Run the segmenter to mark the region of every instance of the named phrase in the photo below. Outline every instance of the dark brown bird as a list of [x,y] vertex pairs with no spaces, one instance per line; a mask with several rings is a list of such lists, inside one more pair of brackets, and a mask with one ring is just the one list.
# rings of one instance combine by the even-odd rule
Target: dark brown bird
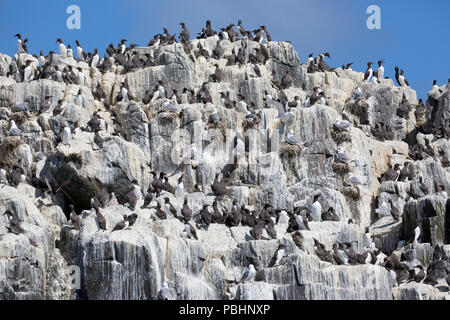
[[183,216],[185,221],[188,222],[192,217],[192,210],[189,208],[187,198],[185,198],[184,201],[183,208],[181,209],[181,213]]
[[274,227],[273,221],[272,223],[267,223],[265,227],[268,234],[272,239],[277,239],[277,233]]
[[298,248],[303,251],[305,251],[303,244],[303,240],[304,238],[302,234],[298,231],[292,235],[292,237],[293,241]]
[[168,180],[168,177],[166,176],[164,176],[164,182],[162,188],[164,190],[170,193],[175,194],[175,188],[171,185],[170,184]]
[[161,204],[158,202],[157,201],[156,214],[159,219],[164,220],[167,218],[166,212],[165,211],[161,209]]
[[97,204],[96,203],[94,208],[96,212],[97,218],[98,223],[100,228],[105,231],[107,230],[107,225],[106,220],[102,214],[101,215],[100,210]]
[[328,262],[333,264],[334,260],[332,256],[325,248],[323,244],[322,244],[317,240],[313,238],[315,244],[314,247],[316,253],[319,258],[323,261]]
[[132,214],[127,217],[128,222],[130,227],[133,226],[136,221],[138,217],[139,216],[135,213]]
[[124,215],[123,218],[124,220],[121,221],[116,224],[111,232],[122,230],[127,227],[128,216],[126,215]]
[[176,208],[174,207],[170,201],[171,200],[167,197],[163,200],[165,200],[165,206],[167,207],[174,217],[178,219],[179,218],[178,215]]
[[103,144],[104,140],[103,139],[100,135],[99,133],[100,129],[97,129],[95,132],[94,139],[94,143],[100,148],[98,149],[103,149]]
[[213,204],[212,208],[213,206],[212,222],[219,224],[223,223],[223,216],[218,207],[218,203],[217,200],[214,200]]
[[403,167],[401,171],[400,172],[399,176],[398,181],[406,181],[409,177],[409,162],[405,162]]
[[263,221],[262,223],[258,223],[262,220],[259,220],[257,224],[250,230],[250,235],[256,240],[260,240],[263,233],[263,227],[262,229]]

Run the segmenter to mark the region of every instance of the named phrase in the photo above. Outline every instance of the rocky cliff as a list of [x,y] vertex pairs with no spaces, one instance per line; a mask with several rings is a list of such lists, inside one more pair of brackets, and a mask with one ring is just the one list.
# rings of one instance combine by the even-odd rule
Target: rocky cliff
[[[344,68],[310,72],[289,42],[258,43],[245,38],[232,42],[214,37],[190,41],[191,52],[179,43],[126,50],[125,57],[136,65],[106,59],[97,66],[55,54],[46,60],[64,72],[60,81],[57,75],[22,81],[5,72],[15,65],[19,75],[29,63],[35,71],[46,69],[32,55],[0,56],[0,166],[6,174],[0,185],[0,214],[10,210],[19,219],[19,232],[14,232],[12,217],[0,215],[0,299],[157,299],[164,288],[173,299],[449,299],[448,286],[445,280],[450,270],[450,211],[447,193],[450,189],[449,152],[450,86],[446,85],[431,93],[424,116],[414,90],[408,87],[397,87],[391,79],[381,79],[376,83],[363,80],[365,74]],[[271,216],[262,226],[260,240],[255,240],[252,223],[205,223],[203,205],[214,205],[223,213],[261,218],[263,213]],[[359,258],[371,253],[373,260],[343,264],[323,259],[323,251],[333,253],[333,244],[348,244]],[[198,239],[191,237],[184,222],[168,212],[166,219],[161,219],[156,204],[164,205],[167,197],[180,217],[185,197],[193,215],[190,223]],[[333,208],[338,221],[311,221],[313,198],[316,194],[323,211]],[[435,281],[398,281],[405,271],[418,274],[418,266],[437,274]],[[175,191],[165,188],[155,191],[152,184],[162,171]],[[112,231],[115,225],[134,213],[138,215],[134,225]],[[81,220],[79,231],[70,221],[71,204]],[[133,205],[133,179],[144,195]],[[257,271],[253,279],[241,279],[251,263]],[[85,76],[85,82],[70,81],[70,69]],[[309,221],[305,229],[294,226],[298,215]],[[409,167],[403,179],[388,176],[405,168]],[[106,220],[106,231],[100,228],[97,210]],[[421,232],[418,241],[413,241],[417,221]],[[118,202],[101,201],[113,192]],[[223,49],[223,56],[215,54],[218,42]],[[352,126],[340,129],[338,119]],[[70,128],[71,138],[64,137],[64,128]],[[11,131],[13,119],[20,134]],[[339,151],[349,157],[339,162]],[[157,89],[159,80],[166,97]],[[284,254],[277,258],[282,243]],[[103,69],[107,60],[113,64]]]

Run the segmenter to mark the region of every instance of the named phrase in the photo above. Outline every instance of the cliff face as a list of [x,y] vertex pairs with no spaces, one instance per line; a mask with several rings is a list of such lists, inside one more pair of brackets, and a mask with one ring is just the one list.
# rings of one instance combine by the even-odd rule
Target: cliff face
[[[104,73],[82,62],[54,55],[54,65],[80,67],[86,76],[85,86],[43,79],[18,83],[10,78],[0,77],[0,131],[3,165],[20,166],[26,174],[53,185],[56,200],[47,192],[23,182],[16,187],[3,184],[0,190],[0,211],[13,210],[21,222],[24,234],[8,233],[9,222],[6,215],[0,216],[0,299],[73,299],[76,295],[70,280],[76,265],[81,276],[79,296],[88,299],[155,299],[165,281],[176,299],[388,299],[443,298],[446,294],[429,284],[403,285],[394,289],[395,281],[384,267],[372,264],[336,265],[321,260],[315,253],[313,237],[331,251],[333,243],[351,243],[356,253],[363,254],[370,245],[364,230],[369,227],[375,245],[394,260],[404,252],[409,252],[407,263],[429,266],[435,244],[449,244],[449,202],[438,187],[450,192],[449,175],[450,142],[448,138],[419,132],[415,113],[416,93],[408,87],[396,87],[391,79],[383,79],[380,85],[363,81],[363,74],[350,70],[309,73],[290,43],[270,42],[264,45],[270,55],[267,63],[258,65],[262,76],[256,75],[254,63],[227,66],[227,59],[189,58],[181,44],[135,49],[139,54],[152,56],[156,65],[125,73],[117,66]],[[322,209],[333,208],[341,221],[308,222],[310,230],[302,230],[304,252],[296,246],[285,222],[276,223],[277,239],[273,239],[264,231],[262,240],[253,240],[247,226],[228,227],[223,224],[211,224],[208,229],[196,228],[199,240],[187,239],[184,224],[177,219],[160,220],[155,214],[156,201],[163,204],[166,196],[179,211],[185,196],[196,218],[204,204],[212,205],[215,198],[211,190],[216,174],[231,172],[230,193],[218,202],[228,211],[235,205],[259,210],[266,204],[292,212],[297,201],[311,203],[314,195],[320,192]],[[127,202],[130,183],[134,178],[145,192],[152,182],[151,171],[167,173],[173,187],[183,173],[184,194],[163,193],[145,209],[141,201],[133,212]],[[155,87],[159,80],[180,94],[186,88],[198,91],[204,83],[213,103],[175,104],[183,111],[175,114],[165,111],[164,98],[143,104],[147,90]],[[97,110],[108,126],[99,133],[105,141],[102,150],[93,143],[94,133],[85,131],[74,134],[69,145],[58,142],[59,133],[67,124],[85,127]],[[287,73],[292,76],[292,85],[284,91],[290,103],[297,96],[300,103],[287,114],[264,102],[266,96],[279,97],[281,91],[273,84]],[[116,195],[119,204],[102,208],[108,231],[100,230],[90,200],[105,187]],[[429,122],[446,127],[450,112],[450,88],[446,85],[436,100],[435,114],[427,118]],[[226,92],[237,102],[241,94],[260,120],[250,129],[245,113],[225,107],[220,94]],[[411,162],[407,181],[379,181],[389,166]],[[225,56],[242,47],[246,60],[262,44],[246,40],[231,42],[222,40]],[[421,243],[397,249],[397,242],[412,238],[416,221],[420,221],[422,233]],[[413,144],[430,146],[435,155],[418,160],[410,159]],[[377,140],[371,131],[380,122],[390,125],[392,137],[384,141]],[[69,202],[74,204],[82,219],[79,232],[67,220]],[[110,232],[117,223],[134,212],[138,215],[136,224],[123,230]],[[305,108],[305,101],[320,87],[329,99]],[[341,168],[335,165],[335,156],[339,145],[353,161]],[[215,49],[218,37],[190,41],[194,49],[199,42],[210,53]],[[347,131],[337,132],[333,124],[344,115],[355,124]],[[93,94],[100,83],[111,104],[109,112]],[[124,81],[135,98],[132,102],[116,101]],[[291,131],[305,146],[298,149],[285,145],[286,136]],[[250,263],[258,270],[254,281],[239,282]],[[286,246],[285,255],[277,267],[270,264],[281,242]],[[389,212],[375,210],[383,204],[398,209],[402,216],[397,223]],[[9,136],[9,122],[15,118],[23,137]],[[224,72],[221,82],[209,82],[215,70],[214,63]],[[406,116],[398,117],[398,110],[405,101],[413,107]],[[348,169],[362,182],[357,188],[349,186]],[[51,96],[52,105],[48,112],[40,112],[45,96]],[[52,112],[58,100],[62,100],[64,111],[55,117]],[[8,70],[12,58],[0,56],[1,69]],[[245,147],[233,155],[236,135]],[[21,53],[16,59],[20,67],[31,57]],[[123,137],[114,135],[114,122],[123,128]],[[207,120],[216,111],[222,120],[216,124]],[[27,103],[28,113],[17,111],[19,103]],[[82,107],[73,101],[81,88]],[[429,193],[421,192],[420,176]],[[194,191],[197,184],[203,192]],[[200,151],[189,154],[193,147]]]

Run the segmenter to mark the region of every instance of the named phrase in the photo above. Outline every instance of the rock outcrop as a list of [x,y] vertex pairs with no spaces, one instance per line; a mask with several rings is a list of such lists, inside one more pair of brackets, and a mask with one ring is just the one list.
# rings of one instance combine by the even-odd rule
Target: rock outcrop
[[[450,244],[449,164],[450,140],[446,132],[436,132],[436,126],[447,126],[450,112],[450,87],[445,86],[433,102],[436,106],[426,125],[419,125],[415,113],[418,104],[415,91],[408,87],[396,87],[391,79],[382,79],[378,85],[363,80],[363,74],[350,69],[308,73],[291,44],[286,42],[259,43],[245,38],[234,42],[223,40],[224,58],[216,59],[188,54],[181,43],[128,50],[128,56],[151,57],[151,66],[128,69],[116,63],[104,73],[85,62],[53,54],[53,63],[61,70],[68,66],[80,67],[86,78],[85,86],[47,79],[19,82],[0,73],[0,166],[11,176],[18,171],[19,181],[0,181],[0,214],[10,209],[18,217],[23,233],[9,233],[11,223],[6,215],[0,215],[0,299],[156,299],[164,281],[177,299],[356,299],[360,300],[393,299],[449,299],[442,279],[435,285],[414,282],[398,286],[389,269],[399,271],[406,263],[411,271],[419,264],[426,268],[432,263],[434,247]],[[263,231],[261,240],[253,240],[249,226],[211,223],[207,229],[197,222],[204,204],[212,206],[215,199],[226,212],[245,205],[248,210],[260,212],[266,204],[292,214],[301,203],[311,205],[317,193],[323,211],[333,208],[340,221],[309,221],[309,230],[300,230],[303,250],[296,245],[288,221],[275,224],[276,238]],[[376,264],[337,265],[322,260],[316,253],[314,239],[331,252],[334,243],[349,243],[357,254],[379,250],[389,258]],[[175,188],[181,176],[185,188],[180,194],[163,191],[145,207],[141,198],[134,209],[130,201],[130,186],[135,179],[145,197],[152,182],[151,172],[167,174],[169,183]],[[189,239],[184,223],[170,215],[163,221],[157,216],[156,203],[163,205],[167,196],[180,216],[185,196],[193,213],[192,223],[199,239]],[[144,103],[148,90],[152,90],[162,80],[168,96],[175,90],[181,101],[173,97],[170,102],[179,108],[178,112],[169,111],[161,98]],[[101,205],[99,210],[106,220],[107,232],[100,229],[92,199],[105,191],[118,199],[114,205]],[[397,164],[402,168],[409,161],[409,173],[403,181],[385,179],[387,170]],[[20,68],[32,56],[21,54],[14,57],[0,56],[1,68],[6,71],[14,60]],[[192,49],[201,44],[210,56],[220,39],[215,36],[190,42]],[[228,179],[225,196],[217,198],[212,187],[216,174]],[[209,93],[211,100],[192,103],[182,93],[185,89]],[[250,113],[225,105],[221,92],[237,103],[243,95]],[[261,47],[268,54],[267,62],[258,64],[259,76],[250,57]],[[135,225],[111,232],[117,223],[133,213],[137,214]],[[230,65],[227,57],[242,49],[246,63]],[[73,227],[70,221],[70,203],[81,218],[80,231]],[[62,142],[61,133],[64,127],[79,128],[67,144]],[[123,83],[127,83],[133,101],[117,101]],[[96,141],[94,111],[104,122],[98,133],[102,140],[102,147]],[[324,92],[326,99],[307,106],[317,87]],[[255,266],[256,274],[253,281],[241,281],[250,263]],[[347,119],[353,126],[340,132],[334,125],[338,119]],[[398,110],[405,101],[413,106],[407,117],[399,116]],[[338,147],[343,149],[351,161],[336,163]],[[216,65],[224,72],[220,82],[210,81]],[[10,135],[10,120],[15,120],[22,137]],[[283,89],[278,85],[287,72],[292,78],[292,84]],[[412,241],[417,221],[421,227],[420,244]],[[285,251],[278,265],[272,264],[281,243]],[[303,146],[289,145],[284,141],[294,134]],[[391,132],[382,138],[373,132],[381,122],[384,126],[380,134]],[[42,112],[45,96],[50,96],[51,108]],[[106,95],[101,99],[94,93],[99,84]],[[221,118],[218,122],[209,120],[214,112]],[[359,179],[360,185],[351,181],[349,172]],[[288,108],[288,103],[298,99],[298,106]],[[57,115],[58,100],[64,109]],[[366,227],[370,232],[374,244],[367,238]],[[82,105],[77,104],[77,95],[82,97]],[[394,208],[399,216],[393,217]]]

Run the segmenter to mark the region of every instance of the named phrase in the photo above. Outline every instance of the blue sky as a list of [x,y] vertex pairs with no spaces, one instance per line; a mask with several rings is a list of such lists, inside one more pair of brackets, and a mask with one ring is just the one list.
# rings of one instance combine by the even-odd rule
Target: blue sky
[[[403,68],[411,86],[417,91],[419,97],[425,97],[435,78],[439,85],[445,84],[450,76],[450,0],[419,1],[397,0],[393,1],[383,0],[276,0],[228,0],[224,1],[206,0],[192,0],[188,1],[174,0],[156,1],[134,0],[44,0],[34,1],[30,0],[12,1],[0,0],[0,52],[12,55],[16,50],[16,40],[12,36],[17,32],[29,38],[29,50],[33,53],[56,51],[56,38],[61,37],[65,43],[71,43],[74,48],[77,38],[88,51],[96,47],[102,52],[111,41],[116,45],[123,38],[139,45],[145,45],[155,33],[160,33],[165,25],[171,33],[179,33],[180,27],[176,24],[182,21],[186,23],[193,37],[200,31],[206,19],[210,19],[216,30],[240,19],[248,30],[265,23],[275,41],[290,40],[298,52],[303,63],[309,52],[319,53],[327,50],[331,55],[330,66],[337,66],[354,61],[353,69],[364,72],[367,62],[385,58],[386,75],[392,78],[394,65]],[[73,3],[81,7],[81,30],[70,30],[66,29],[67,7]],[[381,8],[381,30],[368,30],[365,22],[369,16],[366,12],[367,7],[374,4]]]

